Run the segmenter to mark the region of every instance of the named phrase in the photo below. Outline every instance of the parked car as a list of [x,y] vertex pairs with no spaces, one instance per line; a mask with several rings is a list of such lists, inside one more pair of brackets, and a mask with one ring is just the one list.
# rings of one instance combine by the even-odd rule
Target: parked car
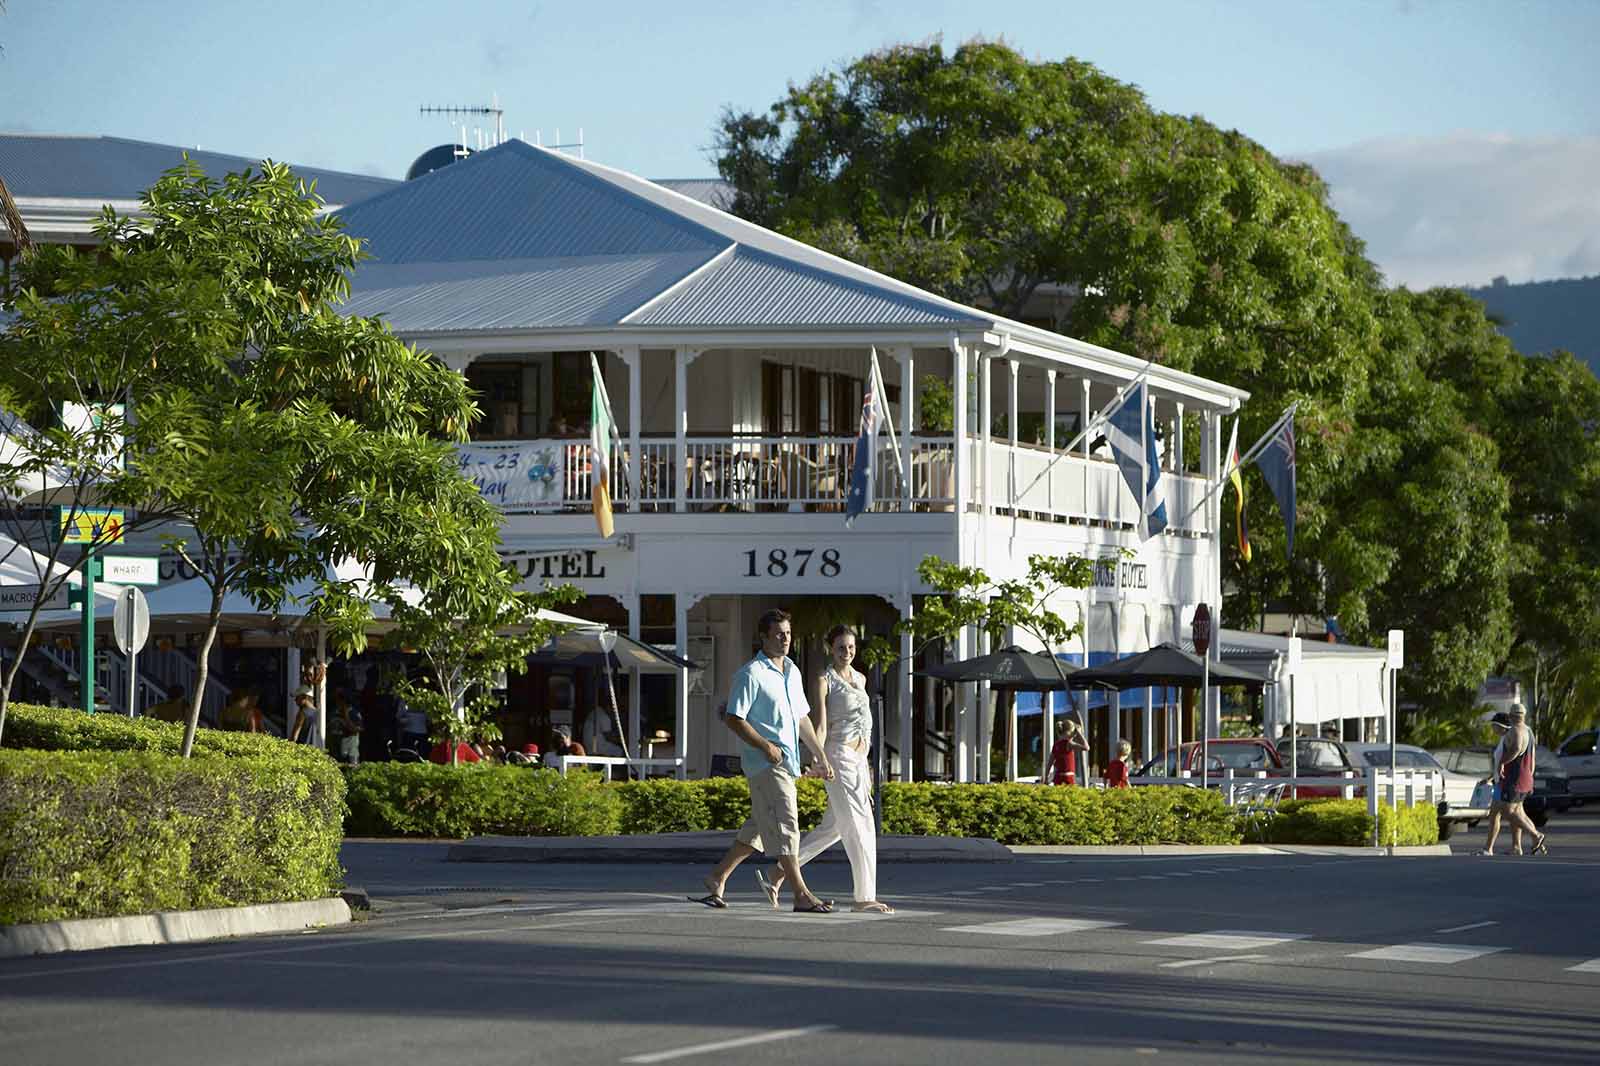
[[1574,734],[1563,741],[1556,752],[1560,762],[1568,774],[1571,794],[1579,804],[1589,799],[1600,798],[1600,730],[1592,729]]
[[[1430,776],[1437,791],[1443,793],[1443,798],[1436,801],[1440,840],[1448,839],[1456,826],[1464,823],[1470,828],[1489,813],[1481,795],[1474,797],[1483,775],[1451,771],[1426,749],[1408,744],[1396,744],[1394,751],[1396,770],[1425,772]],[[1350,743],[1345,746],[1351,757],[1366,766],[1387,770],[1390,764],[1390,746],[1385,743]]]
[[[1545,826],[1550,814],[1568,809],[1577,802],[1570,790],[1569,777],[1563,760],[1542,744],[1535,747],[1535,763],[1534,792],[1524,804],[1524,809],[1536,826]],[[1470,774],[1480,781],[1493,780],[1492,756],[1495,749],[1491,746],[1471,746],[1435,750],[1434,754],[1446,769],[1456,773]]]
[[[1263,771],[1270,777],[1288,777],[1288,764],[1282,753],[1266,737],[1246,738],[1213,738],[1209,743],[1210,775],[1211,783],[1231,769],[1237,777],[1249,777]],[[1301,777],[1339,774],[1351,767],[1338,742],[1302,738],[1299,752]],[[1144,764],[1134,776],[1172,778],[1180,776],[1179,752],[1169,748],[1164,754]],[[1198,742],[1187,742],[1182,747],[1181,769],[1199,778],[1202,745]],[[1326,787],[1302,785],[1297,791],[1297,798],[1339,797],[1343,786]],[[1354,795],[1364,795],[1364,790],[1358,788]]]
[[[1283,765],[1276,750],[1265,738],[1217,738],[1209,741],[1210,776],[1214,777],[1232,768],[1236,776],[1246,776],[1261,771],[1276,775]],[[1180,773],[1178,749],[1168,749],[1164,754],[1144,764],[1134,776],[1176,778]],[[1182,769],[1199,777],[1202,746],[1198,741],[1182,744]]]

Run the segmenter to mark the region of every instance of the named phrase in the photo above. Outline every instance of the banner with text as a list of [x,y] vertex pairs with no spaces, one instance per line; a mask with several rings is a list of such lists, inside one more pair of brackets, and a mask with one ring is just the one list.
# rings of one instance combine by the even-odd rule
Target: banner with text
[[567,441],[551,440],[508,443],[503,444],[479,442],[458,446],[459,469],[488,500],[507,510],[533,511],[559,509],[564,506]]

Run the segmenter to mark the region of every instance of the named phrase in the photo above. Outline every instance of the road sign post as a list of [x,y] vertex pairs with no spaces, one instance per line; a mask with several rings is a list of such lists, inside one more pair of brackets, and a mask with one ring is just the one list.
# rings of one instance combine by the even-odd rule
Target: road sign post
[[114,609],[113,624],[114,637],[119,648],[127,657],[127,712],[130,719],[134,714],[137,685],[137,655],[144,645],[148,636],[149,613],[145,597],[139,588],[129,585],[119,595]]
[[83,610],[81,637],[80,685],[81,705],[86,713],[93,714],[95,710],[95,584],[101,570],[101,561],[91,546],[85,549],[85,557],[82,566],[83,581],[79,590],[69,592],[69,605],[81,602]]
[[[1201,696],[1202,732],[1201,757],[1201,788],[1206,788],[1208,784],[1209,768],[1209,737],[1210,727],[1209,714],[1210,696],[1209,673],[1209,652],[1212,634],[1212,618],[1208,607],[1204,602],[1197,606],[1192,619],[1192,637],[1196,653],[1202,657],[1203,665]],[[1180,767],[1182,762],[1180,745]]]

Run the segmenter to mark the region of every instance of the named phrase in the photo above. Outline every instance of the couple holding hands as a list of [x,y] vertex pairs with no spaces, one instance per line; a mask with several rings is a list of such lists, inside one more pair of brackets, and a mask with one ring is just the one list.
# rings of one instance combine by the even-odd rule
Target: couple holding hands
[[[815,896],[805,884],[800,868],[836,842],[843,840],[853,871],[855,910],[893,913],[892,908],[876,899],[876,835],[872,806],[872,784],[868,756],[872,731],[870,703],[863,676],[851,666],[856,654],[856,634],[846,626],[836,626],[827,634],[830,667],[815,683],[815,706],[810,702],[798,666],[787,657],[793,640],[789,613],[774,608],[760,616],[761,651],[733,676],[726,722],[742,742],[741,761],[749,783],[752,811],[731,847],[704,882],[709,894],[689,899],[712,908],[725,908],[725,883],[738,865],[758,851],[776,859],[779,872],[770,880],[759,870],[755,878],[774,910],[784,883],[789,883],[796,913],[831,914],[834,905]],[[801,773],[799,748],[802,742],[813,754],[827,784],[828,806],[821,824],[800,840],[795,785]]]

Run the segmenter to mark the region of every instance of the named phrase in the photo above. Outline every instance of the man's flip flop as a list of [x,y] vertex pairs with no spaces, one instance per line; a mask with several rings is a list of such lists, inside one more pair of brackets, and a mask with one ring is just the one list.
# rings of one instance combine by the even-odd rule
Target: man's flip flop
[[709,894],[702,897],[685,897],[689,902],[698,903],[713,909],[726,909],[727,905],[722,896],[715,894]]
[[760,889],[766,897],[771,908],[775,910],[779,909],[779,888],[766,878],[763,871],[757,869],[754,874]]
[[834,909],[830,902],[826,901],[818,900],[813,903],[805,906],[796,905],[794,908],[794,913],[803,913],[826,914],[833,913]]

